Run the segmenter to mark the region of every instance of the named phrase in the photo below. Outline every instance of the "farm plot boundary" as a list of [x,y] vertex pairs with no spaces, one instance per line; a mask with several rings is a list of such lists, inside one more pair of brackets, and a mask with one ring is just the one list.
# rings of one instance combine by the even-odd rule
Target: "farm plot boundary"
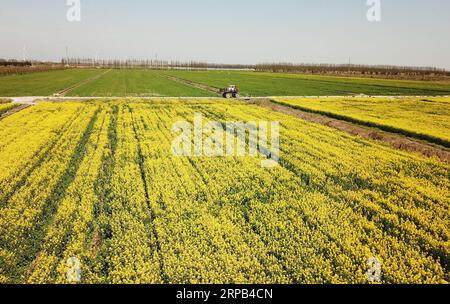
[[334,118],[320,113],[316,113],[288,106],[270,99],[261,98],[259,99],[253,99],[249,102],[278,112],[279,112],[317,123],[354,135],[355,135],[368,139],[379,141],[397,149],[409,152],[418,153],[428,157],[436,157],[445,162],[450,164],[450,152],[446,149],[435,146],[430,143],[421,142],[398,134],[392,130],[382,130],[363,125],[348,121],[342,120],[338,118]]
[[6,112],[1,114],[0,116],[0,120],[4,119],[5,118],[23,110],[31,106],[32,105],[26,104],[22,105],[18,105],[12,109]]
[[446,148],[450,148],[450,141],[434,136],[428,134],[420,133],[384,124],[359,119],[345,115],[323,110],[312,109],[307,107],[295,104],[288,103],[280,100],[272,99],[271,98],[271,102],[274,103],[306,112],[317,114],[335,119],[352,123],[353,124],[361,125],[382,130],[391,133],[395,133],[403,135],[420,140],[422,140],[445,147]]
[[71,91],[86,84],[94,81],[100,78],[111,71],[111,69],[109,69],[104,72],[89,78],[81,81],[80,82],[62,90],[56,93],[55,92],[55,96],[64,96]]

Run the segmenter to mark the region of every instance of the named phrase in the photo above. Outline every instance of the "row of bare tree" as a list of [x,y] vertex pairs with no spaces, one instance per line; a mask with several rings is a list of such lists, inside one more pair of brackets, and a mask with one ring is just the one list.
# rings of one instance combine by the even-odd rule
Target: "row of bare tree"
[[14,60],[10,60],[2,59],[0,57],[0,67],[11,66],[23,67],[27,67],[32,66],[32,65],[31,61],[19,61],[12,59]]
[[411,67],[405,66],[371,65],[339,64],[303,64],[281,63],[270,63],[253,65],[233,64],[222,64],[191,61],[186,62],[182,61],[152,60],[97,60],[85,58],[69,58],[67,59],[62,59],[62,65],[73,67],[89,67],[112,68],[121,68],[125,69],[132,68],[175,69],[243,69],[254,70],[264,72],[273,72],[317,74],[337,74],[360,75],[400,76],[422,76],[426,75],[433,76],[450,76],[450,72],[445,70],[432,67]]
[[253,65],[233,64],[221,64],[191,61],[186,62],[182,61],[152,60],[143,59],[119,60],[115,59],[103,60],[98,60],[87,58],[63,58],[60,64],[39,62],[35,61],[21,61],[0,59],[0,75],[21,74],[74,67],[87,68],[87,67],[121,69],[130,69],[134,68],[147,69],[221,69],[248,70],[253,70],[261,72],[286,73],[323,74],[352,75],[392,77],[431,77],[450,76],[450,72],[446,70],[432,67],[410,67],[406,66],[372,65],[338,64],[303,64],[281,63],[269,63]]
[[313,74],[337,74],[360,75],[370,75],[393,76],[423,76],[427,75],[434,76],[450,76],[450,72],[442,69],[431,67],[415,67],[401,66],[379,65],[366,65],[344,64],[302,64],[280,63],[267,63],[265,64],[259,64],[255,66],[255,71],[268,72],[298,73]]
[[176,68],[183,69],[254,69],[255,65],[227,64],[219,64],[191,61],[185,62],[181,61],[155,60],[141,60],[137,59],[129,60],[119,60],[115,59],[105,60],[98,60],[87,58],[64,58],[61,62],[62,65],[72,67],[88,67],[111,68],[127,69],[132,68],[166,69]]
[[17,75],[54,70],[64,69],[64,67],[59,64],[46,63],[31,61],[24,61],[10,60],[0,59],[0,76],[13,75]]

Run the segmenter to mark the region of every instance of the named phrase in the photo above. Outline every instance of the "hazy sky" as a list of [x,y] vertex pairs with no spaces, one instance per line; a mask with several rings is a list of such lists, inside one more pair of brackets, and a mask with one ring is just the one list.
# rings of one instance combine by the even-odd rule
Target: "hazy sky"
[[81,22],[68,22],[66,16],[68,8],[65,0],[0,0],[0,58],[21,58],[24,46],[28,57],[43,60],[60,60],[65,54],[65,46],[69,46],[70,55],[76,57],[122,58],[154,58],[156,53],[162,59],[194,60],[225,63],[295,62],[334,63],[346,63],[351,58],[352,63],[438,66],[450,69],[450,0],[382,0],[382,22],[370,23],[366,17],[368,7],[365,0],[163,0],[81,0]]

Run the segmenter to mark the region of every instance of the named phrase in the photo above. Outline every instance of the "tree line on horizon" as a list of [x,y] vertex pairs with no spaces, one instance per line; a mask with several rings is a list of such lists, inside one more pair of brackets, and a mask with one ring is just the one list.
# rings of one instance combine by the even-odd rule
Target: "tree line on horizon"
[[430,67],[396,66],[390,65],[368,65],[346,64],[305,64],[283,63],[265,63],[253,65],[245,64],[223,64],[194,61],[187,61],[136,59],[129,59],[125,60],[117,59],[68,58],[63,58],[60,63],[50,62],[42,62],[30,60],[25,61],[0,59],[0,75],[23,74],[27,73],[69,68],[90,68],[129,69],[180,69],[195,70],[218,69],[243,70],[250,70],[260,72],[283,73],[322,74],[376,76],[399,77],[405,76],[409,77],[446,76],[450,76],[450,72],[445,69]]
[[339,74],[362,75],[404,76],[450,76],[450,71],[443,69],[432,67],[397,66],[391,65],[368,65],[346,64],[303,64],[281,63],[268,63],[264,64],[258,64],[255,66],[255,70],[261,72],[286,73],[322,74]]
[[223,64],[192,61],[154,60],[141,60],[137,59],[129,60],[119,60],[115,59],[105,60],[98,60],[86,58],[64,58],[61,63],[65,66],[74,67],[94,67],[120,69],[139,68],[162,69],[223,69],[252,70],[260,72],[287,73],[324,74],[342,74],[365,75],[385,75],[398,76],[402,75],[417,76],[450,76],[450,71],[443,69],[432,67],[397,66],[387,65],[367,65],[345,64],[305,64],[283,63],[266,63],[253,65],[245,64]]
[[62,65],[72,67],[90,67],[113,68],[121,69],[136,68],[143,68],[164,69],[175,68],[198,69],[254,69],[256,65],[234,64],[222,64],[192,61],[157,60],[155,59],[99,59],[99,60],[88,58],[64,58],[60,61]]

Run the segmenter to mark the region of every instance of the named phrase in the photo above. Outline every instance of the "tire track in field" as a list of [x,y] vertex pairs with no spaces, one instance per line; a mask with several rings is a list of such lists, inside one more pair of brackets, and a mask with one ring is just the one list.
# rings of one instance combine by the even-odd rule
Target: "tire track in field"
[[269,99],[265,98],[260,99],[254,99],[248,103],[250,104],[254,104],[268,109],[299,118],[312,122],[327,126],[352,135],[361,137],[365,139],[373,140],[381,142],[393,148],[408,152],[417,153],[427,157],[436,157],[445,163],[450,164],[450,150],[436,146],[431,143],[417,141],[412,138],[398,134],[381,130],[377,128],[372,128],[360,125],[319,114],[305,111],[276,103]]
[[[67,227],[62,236],[60,242],[52,247],[50,251],[44,248],[46,244],[41,243],[38,251],[34,260],[31,264],[27,272],[27,280],[33,272],[36,265],[39,261],[39,257],[43,254],[52,253],[58,258],[58,261],[62,261],[68,245],[71,241],[71,236],[75,228],[73,225]],[[99,144],[101,135],[101,131],[105,123],[106,117],[103,117],[99,132],[95,138],[97,138],[91,142],[99,150]],[[57,262],[48,266],[47,269],[53,278],[57,278],[57,274],[55,273],[57,266]],[[52,225],[56,222],[52,219],[48,223],[49,229],[52,229]],[[58,205],[55,210],[56,215],[62,207]],[[91,135],[89,135],[87,143],[88,143],[93,135],[91,131]],[[61,203],[65,199],[65,195],[60,201]],[[80,211],[75,210],[72,214],[75,214]],[[44,241],[49,235],[47,232]],[[90,159],[91,164],[88,166],[91,167],[92,163],[92,159]],[[80,163],[84,162],[84,156]],[[74,179],[77,178],[77,174],[75,174]],[[94,127],[96,123],[95,121]]]
[[[416,232],[410,231],[401,226],[397,226],[394,220],[384,216],[380,220],[376,221],[372,220],[380,215],[368,206],[356,204],[357,205],[350,205],[354,214],[357,216],[361,216],[370,222],[374,223],[379,230],[384,232],[391,237],[396,239],[412,247],[416,245],[408,240],[411,239],[418,239],[420,252],[423,252],[438,261],[444,270],[449,271],[450,264],[449,257],[444,245],[436,245],[435,242],[442,242],[441,240],[435,239],[428,241],[421,232],[429,233],[431,236],[434,232],[415,220],[408,217],[404,218],[401,213],[391,210],[389,210],[401,220],[411,221],[418,227],[422,227]],[[327,188],[323,188],[322,184],[310,184],[310,179],[304,181],[306,186],[321,189],[319,192],[333,201],[340,202],[342,201],[342,197],[337,196],[334,192],[330,192]],[[296,169],[294,165],[289,161],[283,160],[281,164],[284,168],[296,176],[304,180],[302,172]],[[405,235],[408,236],[403,238],[387,229],[386,231],[386,226],[392,226],[401,231],[401,235]],[[323,232],[330,242],[334,242],[333,236],[327,232]],[[344,252],[346,251],[345,247],[340,244],[336,245]],[[283,260],[280,256],[278,260],[282,261]],[[334,182],[335,186],[340,183]],[[251,211],[243,209],[244,212]],[[248,216],[245,217],[247,223]],[[304,222],[308,225],[308,220]],[[255,233],[259,234],[256,230]],[[360,210],[362,206],[362,211]]]
[[145,172],[144,161],[145,163],[144,156],[142,150],[141,142],[136,126],[136,122],[133,110],[131,107],[128,107],[130,111],[132,120],[132,126],[136,141],[137,141],[139,167],[140,171],[141,178],[143,183],[145,194],[145,198],[148,208],[150,212],[150,220],[152,224],[152,232],[155,238],[155,242],[157,247],[157,251],[159,259],[160,271],[160,276],[165,285],[169,283],[169,279],[165,271],[165,267],[163,254],[159,237],[155,224],[156,214],[151,204],[149,193],[149,189],[147,179]]
[[172,81],[185,85],[189,86],[193,88],[200,89],[200,90],[215,94],[220,95],[220,90],[217,88],[216,88],[206,85],[192,81],[183,79],[168,75],[162,74],[160,74],[164,77]]
[[[442,161],[446,163],[450,163],[450,153],[446,150],[435,147],[429,144],[418,142],[399,135],[379,130],[371,129],[367,127],[356,125],[336,119],[321,115],[307,112],[274,103],[270,99],[262,98],[261,99],[252,101],[252,103],[281,113],[293,116],[309,121],[327,126],[350,134],[355,136],[359,136],[365,139],[380,141],[394,148],[405,151],[418,153],[428,157],[437,157]],[[419,240],[419,249],[423,252],[438,260],[443,269],[450,271],[450,260],[447,252],[444,246],[435,245],[427,241],[421,234],[407,230],[400,226],[398,226],[388,218],[383,218],[383,221],[373,223],[381,230],[385,231],[386,225],[393,225],[404,234]],[[355,211],[355,213],[360,214],[370,221],[378,213],[373,213],[372,209],[364,207],[364,212],[359,212]],[[284,167],[295,174],[299,174],[289,162],[285,162],[283,166]],[[340,200],[340,198],[326,191],[320,192],[333,200]],[[394,238],[398,238],[398,236],[388,230],[387,234]],[[406,237],[403,242],[411,245],[409,241]],[[422,231],[428,232],[426,227],[422,227]],[[415,225],[421,226],[420,223],[413,221]],[[396,215],[401,219],[401,215]]]
[[97,109],[87,126],[74,151],[74,153],[65,171],[60,177],[58,181],[55,185],[52,192],[47,198],[41,214],[36,219],[32,230],[29,236],[25,240],[24,244],[24,249],[19,255],[19,265],[17,265],[16,269],[10,269],[15,274],[11,277],[18,279],[29,269],[32,263],[36,258],[45,237],[45,233],[55,214],[57,207],[63,198],[66,191],[75,178],[77,172],[86,153],[86,146],[98,117],[99,108]]
[[[25,167],[29,166],[29,169],[24,173],[20,179],[9,193],[5,193],[4,197],[3,202],[0,203],[0,209],[6,206],[8,202],[11,198],[26,182],[29,176],[31,176],[34,171],[48,158],[51,152],[62,139],[65,133],[74,123],[82,109],[80,108],[62,127],[54,138],[50,141],[45,149],[40,154],[39,151],[33,155],[31,161],[26,164]],[[30,162],[37,158],[37,159],[34,163]]]
[[[245,231],[250,234],[251,234],[265,246],[269,248],[268,242],[263,237],[256,226],[250,221],[249,216],[252,210],[247,204],[243,204],[240,209],[242,217],[249,231]],[[206,169],[208,167],[202,168],[195,163],[191,158],[187,158],[187,162],[200,178],[200,184],[206,187],[208,196],[212,196],[212,192],[209,189],[210,183],[204,178],[204,174],[202,173],[202,169]],[[263,254],[269,257],[274,257],[278,264],[281,268],[283,273],[288,277],[295,283],[300,283],[295,281],[286,265],[285,266],[284,260],[281,255],[274,252],[270,250],[266,250]],[[216,112],[208,108],[197,109],[194,105],[193,109],[200,111],[204,114],[209,118],[214,118],[214,120],[222,122],[223,118]],[[259,263],[264,266],[265,260],[261,258],[258,258]],[[249,242],[245,241],[245,242],[250,248],[252,246]],[[210,210],[209,214],[217,218]],[[164,137],[169,141],[172,140],[167,136]],[[236,222],[230,218],[234,225],[236,225]],[[270,272],[266,272],[266,275],[270,276]],[[164,121],[160,118],[159,118],[162,123]]]
[[94,81],[100,78],[112,70],[110,69],[108,70],[107,70],[102,73],[96,75],[87,79],[81,81],[58,92],[53,95],[56,97],[63,97],[68,93],[73,90],[84,85]]
[[111,220],[111,204],[113,197],[113,190],[111,182],[115,165],[115,157],[117,148],[118,136],[117,129],[119,108],[116,104],[112,109],[110,124],[108,128],[108,138],[109,152],[103,156],[102,162],[98,179],[94,187],[98,200],[98,204],[94,205],[94,231],[89,248],[92,254],[93,260],[91,264],[87,266],[93,271],[97,273],[94,269],[99,269],[101,278],[102,277],[108,278],[109,267],[104,257],[107,255],[107,244],[112,236]]
[[[197,190],[200,184],[208,189],[209,189],[210,184],[205,178],[202,172],[202,168],[196,164],[192,159],[188,157],[185,165],[191,167],[194,174],[198,175],[199,179],[198,178],[199,184],[196,186]],[[249,228],[249,231],[244,230],[246,233],[251,234],[256,238],[263,244],[267,247],[267,242],[265,241],[252,223],[250,223],[248,217],[245,216],[245,211],[241,210],[243,218],[247,226],[245,228]],[[281,257],[274,252],[264,251],[264,255],[268,257],[273,257],[277,260],[278,264],[283,271],[284,275],[291,277],[289,274],[289,271],[286,266],[282,261]],[[200,110],[209,117],[214,117],[215,119],[220,121],[220,119],[215,112],[211,112],[210,110],[204,108]],[[171,141],[170,136],[166,132],[162,132],[162,135],[167,142]],[[217,220],[217,216],[208,207],[208,214],[212,216]],[[211,199],[212,192],[210,190],[206,190],[205,194]],[[262,265],[266,264],[265,263],[265,259],[261,258],[258,258],[258,262]],[[158,119],[158,122],[164,124],[164,119],[157,115]],[[170,115],[167,109],[162,109],[165,115],[170,116]],[[243,241],[250,247],[253,245],[248,241]],[[267,276],[270,277],[270,272],[264,271]],[[229,218],[233,223],[233,225],[236,225],[236,222],[230,218]],[[162,204],[161,209],[166,209]],[[188,191],[186,187],[184,191]],[[175,166],[175,163],[171,163]],[[183,117],[187,119],[184,115]]]

